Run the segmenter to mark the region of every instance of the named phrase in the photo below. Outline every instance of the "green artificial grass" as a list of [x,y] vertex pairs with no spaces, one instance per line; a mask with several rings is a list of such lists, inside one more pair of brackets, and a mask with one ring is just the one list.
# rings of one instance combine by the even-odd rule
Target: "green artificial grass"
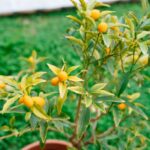
[[[45,63],[52,63],[50,64],[60,65],[62,61],[62,57],[70,65],[76,65],[80,64],[80,59],[73,50],[71,46],[68,41],[64,37],[67,30],[71,25],[71,23],[65,16],[69,14],[75,14],[75,9],[66,9],[60,11],[45,13],[39,13],[28,15],[18,15],[6,17],[0,17],[0,74],[5,75],[17,74],[21,68],[24,69],[24,63],[22,63],[20,57],[24,56],[26,57],[30,56],[32,50],[36,50],[39,56],[43,56],[48,58],[45,62],[40,65],[39,68],[42,71],[49,70]],[[22,136],[17,138],[13,137],[0,141],[0,150],[18,150],[25,145],[33,142],[39,140],[39,135],[37,131],[32,133],[28,133]],[[129,11],[133,11],[140,16],[142,12],[142,10],[139,4],[131,4],[127,3],[121,4],[121,3],[113,4],[110,10],[116,11],[117,16],[125,15]],[[145,92],[142,96],[142,104],[150,106],[148,96],[149,92]],[[72,116],[72,110],[75,106],[71,103],[72,104],[66,104],[71,106],[69,110],[65,104],[63,109],[67,114]],[[58,138],[63,139],[63,135],[50,132],[48,134],[48,138],[52,139],[57,137]],[[0,124],[1,126],[7,122],[6,115],[2,115],[4,116],[0,116],[1,119]],[[148,87],[148,83],[145,82],[144,85],[140,91],[142,91]],[[21,120],[22,121],[24,120],[24,116],[18,117],[21,122],[17,124],[22,126]],[[136,88],[133,90],[138,90]]]

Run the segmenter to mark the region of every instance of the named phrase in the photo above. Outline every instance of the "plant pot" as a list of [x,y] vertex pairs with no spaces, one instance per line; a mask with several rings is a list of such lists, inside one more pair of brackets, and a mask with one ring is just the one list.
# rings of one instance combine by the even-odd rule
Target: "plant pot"
[[[67,150],[67,148],[72,147],[70,143],[64,141],[54,140],[47,140],[45,144],[45,148],[42,150]],[[30,144],[23,148],[22,150],[41,150],[40,147],[40,146],[39,142],[35,142],[35,143]]]

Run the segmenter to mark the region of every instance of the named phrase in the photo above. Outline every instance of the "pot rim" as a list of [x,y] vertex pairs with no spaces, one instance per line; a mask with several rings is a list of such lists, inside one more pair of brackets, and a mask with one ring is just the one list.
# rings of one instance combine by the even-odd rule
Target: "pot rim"
[[[66,141],[54,139],[50,140],[46,140],[46,143],[44,144],[57,144],[64,145],[68,147],[72,147],[72,144]],[[40,144],[39,143],[38,141],[33,143],[32,143],[28,145],[21,149],[24,150],[29,150],[29,149],[34,147]]]

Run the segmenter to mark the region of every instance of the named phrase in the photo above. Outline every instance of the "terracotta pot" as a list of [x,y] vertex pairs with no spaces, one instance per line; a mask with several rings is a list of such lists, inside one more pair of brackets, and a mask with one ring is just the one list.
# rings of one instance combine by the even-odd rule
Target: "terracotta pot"
[[[47,140],[45,146],[44,150],[67,150],[68,147],[71,147],[71,144],[64,141],[54,140]],[[28,145],[21,150],[41,150],[40,147],[39,142],[34,142],[36,143],[33,143],[29,145]]]

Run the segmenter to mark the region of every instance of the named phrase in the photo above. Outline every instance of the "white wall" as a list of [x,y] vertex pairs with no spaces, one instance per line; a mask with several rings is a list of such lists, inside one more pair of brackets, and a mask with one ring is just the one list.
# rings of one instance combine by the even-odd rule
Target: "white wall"
[[[65,7],[71,7],[72,5],[70,1],[71,0],[0,0],[0,14],[6,14],[18,12],[28,12],[38,10],[50,10],[57,9]],[[100,0],[98,1],[105,2],[110,2],[121,1],[125,1],[123,0]]]

